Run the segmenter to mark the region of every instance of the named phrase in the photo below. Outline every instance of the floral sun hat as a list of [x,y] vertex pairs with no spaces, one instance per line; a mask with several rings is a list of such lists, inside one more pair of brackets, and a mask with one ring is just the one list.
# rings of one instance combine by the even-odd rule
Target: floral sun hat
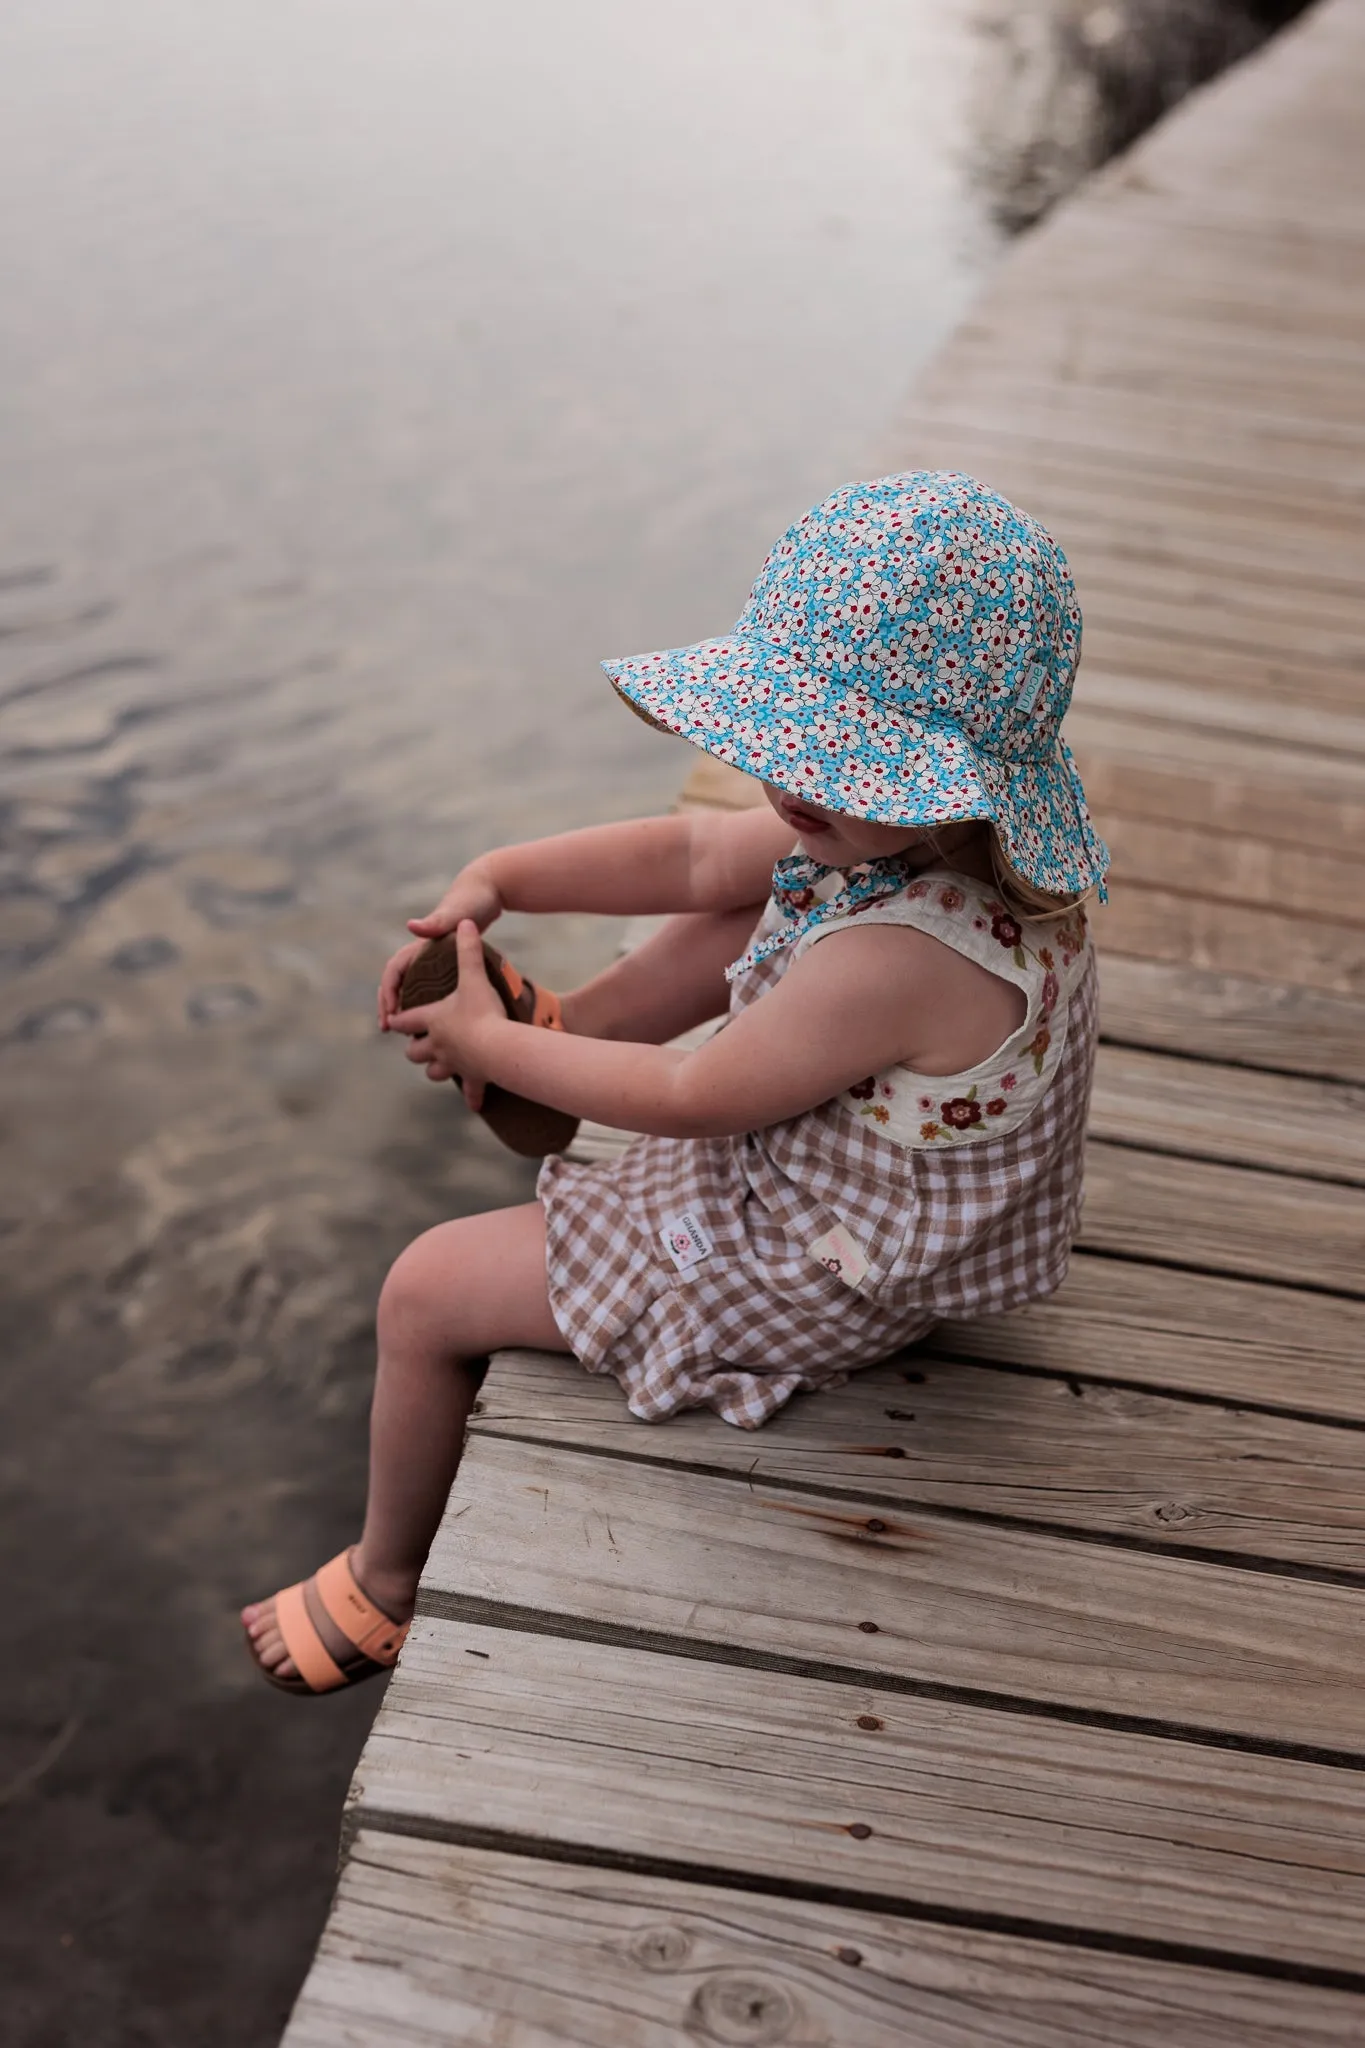
[[961,473],[914,471],[841,487],[797,521],[770,551],[732,634],[691,646],[602,663],[615,688],[648,719],[734,766],[822,808],[882,824],[930,825],[977,818],[993,823],[1010,866],[1034,887],[1061,895],[1103,886],[1109,854],[1093,829],[1077,770],[1059,734],[1080,654],[1081,616],[1066,557],[1043,527],[999,495]]

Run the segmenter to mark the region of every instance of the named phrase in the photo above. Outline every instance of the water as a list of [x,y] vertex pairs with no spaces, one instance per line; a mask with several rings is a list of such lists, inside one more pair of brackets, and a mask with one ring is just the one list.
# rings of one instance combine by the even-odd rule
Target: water
[[[253,2044],[274,2039],[325,1907],[340,1798],[375,1692],[311,1709],[256,1684],[235,1637],[234,1605],[307,1570],[352,1535],[360,1496],[371,1304],[387,1261],[438,1217],[524,1195],[529,1175],[371,1032],[371,988],[402,924],[482,845],[667,803],[686,759],[616,705],[597,660],[725,628],[771,538],[809,501],[875,463],[879,432],[918,363],[965,305],[995,245],[969,179],[973,14],[909,0],[574,0],[243,1],[210,11],[167,0],[9,0],[0,25],[0,770],[4,828],[0,932],[0,1240],[8,1336],[3,1420],[13,1656],[0,1711],[0,1780],[14,1834],[11,1996],[30,2042]],[[608,956],[612,928],[569,918],[509,935],[530,965],[558,979]]]

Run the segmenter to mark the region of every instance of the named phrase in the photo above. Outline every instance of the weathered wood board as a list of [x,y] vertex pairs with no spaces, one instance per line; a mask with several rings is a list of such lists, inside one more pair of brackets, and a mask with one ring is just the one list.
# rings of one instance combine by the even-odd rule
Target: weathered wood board
[[[1090,1533],[1153,1548],[1310,1565],[1324,1572],[1365,1575],[1365,1432],[1220,1404],[1212,1416],[1205,1404],[1059,1374],[1001,1369],[942,1357],[933,1343],[857,1374],[845,1386],[813,1398],[796,1399],[755,1436],[718,1432],[695,1410],[657,1426],[631,1416],[612,1383],[577,1372],[565,1359],[527,1352],[503,1354],[480,1399],[480,1451],[490,1435],[596,1450],[644,1462],[725,1472],[762,1487],[785,1485],[889,1505],[907,1516],[934,1505],[1024,1525]],[[468,1540],[463,1518],[446,1533]]]
[[1110,1947],[1161,1940],[1187,1959],[1233,1956],[1253,1969],[1271,1960],[1365,1988],[1358,1939],[1365,1908],[1365,1773],[894,1693],[870,1684],[810,1678],[607,1643],[420,1618],[356,1776],[351,1822],[663,1873],[775,1884],[799,1897],[835,1893],[867,1906],[891,1903],[1026,1924],[1039,1933],[1090,1929]]
[[[1291,2048],[1365,2041],[1365,559],[1365,0],[1326,0],[1255,59],[1192,102],[1022,242],[922,383],[883,464],[966,467],[1017,498],[1051,525],[1071,557],[1086,610],[1086,654],[1068,732],[1115,860],[1111,903],[1098,912],[1102,1026],[1081,1241],[1060,1291],[1020,1311],[956,1323],[749,1435],[698,1412],[649,1427],[569,1359],[510,1353],[493,1361],[408,1644],[354,1782],[338,1902],[287,2036],[289,2047],[659,2048],[680,2041],[818,2048]],[[762,798],[748,779],[700,756],[683,803],[736,808]],[[580,1155],[610,1160],[621,1135],[586,1129]]]
[[1131,2048],[1343,2048],[1360,2041],[1358,2001],[1318,1987],[1241,1979],[1222,1972],[902,1919],[881,1913],[518,1856],[362,1829],[340,1881],[337,1904],[290,2032],[292,2048],[433,2048],[449,2042],[495,2042],[501,2048],[672,2048],[682,2041],[789,2042],[823,2048]]

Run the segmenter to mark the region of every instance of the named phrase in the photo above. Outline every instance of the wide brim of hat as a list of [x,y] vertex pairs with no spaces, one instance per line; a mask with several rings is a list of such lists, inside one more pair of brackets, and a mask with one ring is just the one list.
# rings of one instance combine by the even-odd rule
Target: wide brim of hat
[[[823,809],[883,825],[930,826],[977,819],[992,823],[1011,869],[1035,888],[1062,896],[1102,888],[1110,857],[1093,826],[1074,761],[1063,743],[1049,756],[1004,761],[979,752],[959,723],[937,712],[912,713],[875,703],[855,755],[831,742],[828,706],[819,699],[808,701],[790,675],[768,676],[770,649],[732,634],[724,640],[601,663],[625,703],[650,723],[678,736],[723,762]],[[739,662],[750,681],[763,676],[783,693],[779,710],[767,705],[758,713],[712,677]]]

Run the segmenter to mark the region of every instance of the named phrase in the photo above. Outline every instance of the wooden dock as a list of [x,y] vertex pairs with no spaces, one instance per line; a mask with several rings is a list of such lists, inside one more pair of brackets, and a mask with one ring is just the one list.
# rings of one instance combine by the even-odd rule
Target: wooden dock
[[[288,2048],[711,2044],[832,2048],[1301,2048],[1365,2041],[1365,377],[1365,0],[1328,0],[1251,63],[1198,97],[1024,244],[925,380],[884,465],[967,467],[1038,513],[1064,541],[1087,609],[1087,658],[1070,733],[1117,864],[1112,906],[1101,917],[1104,1019],[1082,1244],[1061,1294],[1025,1312],[962,1326],[745,1436],[698,1414],[655,1428],[631,1420],[615,1387],[526,1353],[494,1361],[409,1642],[354,1780],[337,1903],[286,2037]],[[694,800],[745,801],[739,778],[703,770]]]

